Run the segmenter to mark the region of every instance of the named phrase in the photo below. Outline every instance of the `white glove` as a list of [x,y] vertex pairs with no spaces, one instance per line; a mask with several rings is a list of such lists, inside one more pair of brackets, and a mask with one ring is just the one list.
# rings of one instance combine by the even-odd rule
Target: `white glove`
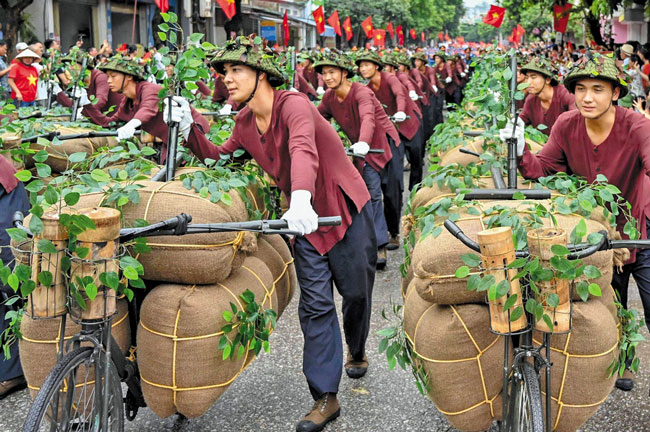
[[74,92],[73,97],[79,99],[79,106],[81,106],[82,107],[91,103],[88,97],[86,89],[81,87],[77,87]]
[[57,82],[53,81],[50,81],[50,83],[52,87],[52,95],[56,97],[62,90],[60,86]]
[[325,92],[326,91],[322,88],[324,87],[319,86],[316,91],[319,96],[322,96]]
[[[194,122],[194,121],[189,103],[186,99],[180,96],[174,96],[171,105],[171,121],[179,124],[179,130],[182,134],[185,140],[187,140],[191,130],[191,126]],[[164,108],[163,109],[163,121],[167,124],[169,124],[168,112],[169,108],[169,98],[164,98],[163,101]]]
[[[520,117],[517,120],[517,127],[516,125],[514,136],[517,140],[517,156],[519,157],[523,156],[524,152],[525,144],[525,139],[524,132],[525,126],[523,121]],[[509,120],[504,129],[499,130],[499,134],[500,138],[504,141],[509,138],[513,137],[513,124]]]
[[468,68],[465,68],[464,72],[467,73],[468,73],[469,69],[468,71]]
[[446,83],[448,84],[452,82],[452,78],[451,77],[447,77],[445,80],[445,84]]
[[191,90],[192,95],[196,95],[198,91],[198,88],[196,89]]
[[117,129],[117,136],[118,140],[123,140],[132,138],[135,133],[136,129],[141,126],[141,121],[137,119],[132,119],[123,126]]
[[311,192],[304,190],[297,190],[292,192],[291,197],[289,210],[281,217],[288,222],[288,229],[299,232],[303,235],[310,234],[318,229],[318,216],[315,212],[311,204]]
[[219,114],[222,115],[230,115],[232,112],[232,105],[228,104],[226,104],[219,110]]
[[393,119],[394,122],[398,123],[402,122],[406,120],[406,115],[404,112],[400,111],[394,114]]
[[299,90],[294,87],[292,87],[288,90],[294,92],[299,92]]
[[437,93],[438,91],[438,89],[436,85],[432,85],[432,90],[435,92],[433,93]]
[[363,156],[367,155],[369,151],[369,147],[368,143],[361,141],[358,142],[350,146],[350,150],[352,151],[354,155]]
[[76,118],[78,119],[82,119],[83,117],[82,110],[83,112],[83,107],[79,107],[77,111],[77,115]]
[[414,90],[410,90],[412,91],[409,91],[409,96],[413,101],[417,101],[418,100],[418,96],[416,92]]
[[466,75],[464,72],[461,72],[460,75],[463,79]]

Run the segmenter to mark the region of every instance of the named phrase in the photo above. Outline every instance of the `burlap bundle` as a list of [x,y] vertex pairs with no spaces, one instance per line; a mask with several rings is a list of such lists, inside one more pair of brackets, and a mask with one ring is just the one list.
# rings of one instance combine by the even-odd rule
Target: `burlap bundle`
[[488,429],[494,420],[501,417],[501,401],[504,338],[490,332],[488,306],[477,305],[439,306],[425,301],[418,295],[414,288],[410,288],[405,301],[404,310],[404,327],[406,334],[428,377],[429,396],[439,411],[444,414],[453,427],[465,431],[483,431]]
[[[473,252],[443,228],[442,232],[435,239],[431,234],[416,244],[411,256],[416,290],[422,298],[435,304],[450,304],[481,303],[485,302],[485,292],[468,291],[466,279],[455,278],[455,271],[464,264],[460,256]],[[480,215],[469,214],[467,208],[459,208],[456,212],[461,217],[456,223],[469,237],[476,241],[478,232],[486,229],[485,223],[492,214],[485,214],[496,205],[515,209],[522,220],[530,212],[531,202],[525,201],[491,201],[478,203],[472,207],[479,209]],[[602,287],[610,285],[613,268],[613,254],[611,250],[599,252],[585,259],[584,264],[596,266],[602,273],[601,277],[592,281]],[[570,233],[581,220],[581,216],[554,214],[559,227]],[[588,234],[606,229],[602,224],[592,220],[586,220]],[[545,226],[553,226],[550,218],[542,220]],[[539,201],[543,205],[550,209],[549,201]],[[575,291],[572,296],[576,300],[580,298]],[[440,218],[439,226],[445,221]]]
[[[68,169],[68,156],[74,153],[80,152],[84,152],[90,155],[101,147],[114,147],[117,143],[117,139],[110,137],[96,137],[92,138],[84,138],[65,140],[59,145],[50,144],[45,146],[35,143],[31,144],[30,148],[38,151],[44,149],[48,152],[49,156],[45,163],[51,167],[54,172],[62,172]],[[67,135],[78,134],[92,131],[94,129],[82,128],[75,128],[64,126],[57,126],[56,129],[63,135]]]
[[20,161],[14,160],[11,156],[10,150],[19,147],[21,143],[21,137],[12,133],[5,133],[0,136],[1,143],[0,144],[0,156],[8,160],[16,170],[23,170],[26,166],[24,161]]
[[[22,319],[20,330],[23,336],[19,341],[19,351],[21,364],[30,392],[31,398],[35,397],[46,378],[57,362],[57,355],[59,351],[59,339],[62,320],[58,318],[34,320],[25,314]],[[128,302],[125,298],[117,302],[118,308],[117,315],[113,318],[112,331],[113,336],[124,353],[128,353],[131,343],[131,332],[128,314]],[[82,329],[68,316],[66,320],[65,339],[69,340]]]
[[251,255],[261,260],[267,265],[273,276],[278,302],[277,307],[278,317],[282,315],[283,311],[291,300],[298,284],[296,272],[293,258],[285,241],[278,235],[260,235],[258,238],[258,248],[257,252]]
[[[255,301],[277,311],[277,297],[273,287],[273,277],[266,264],[254,257],[248,257],[240,268],[227,279],[214,285],[179,285],[167,284],[158,286],[149,293],[142,304],[140,324],[138,330],[138,360],[145,399],[148,405],[158,416],[165,418],[177,412],[191,418],[205,413],[251,361],[254,353],[247,351],[241,358],[222,360],[222,351],[218,349],[219,341],[223,334],[221,328],[227,323],[222,315],[223,311],[231,311],[230,303],[235,303],[240,311],[244,307],[239,296],[247,289],[255,293]],[[228,337],[232,340],[236,335],[236,328]]]
[[[585,302],[574,302],[572,320],[573,331],[567,335],[551,335],[551,360],[553,364],[551,373],[552,405],[552,426],[554,431],[565,432],[574,432],[592,415],[607,398],[615,383],[616,376],[609,377],[607,368],[618,355],[618,319],[609,312],[606,305],[599,301],[591,301]],[[542,393],[545,393],[545,372],[541,374]],[[534,337],[536,343],[541,344],[542,334],[536,333]],[[545,403],[544,395],[541,400]]]
[[[139,254],[138,259],[144,267],[146,280],[190,284],[208,284],[222,281],[241,265],[246,254],[257,250],[256,234],[248,232],[227,232],[221,233],[150,237],[146,244],[151,247],[151,252]],[[135,219],[143,219],[153,223],[173,217],[181,213],[192,215],[192,223],[211,223],[245,221],[249,219],[245,203],[236,189],[229,192],[233,205],[215,204],[191,190],[186,189],[180,181],[168,182],[141,181],[142,188],[138,190],[140,197],[139,203],[130,203],[123,207],[124,226],[133,226]],[[105,196],[103,192],[84,194],[74,208],[83,208],[99,206],[104,202]]]

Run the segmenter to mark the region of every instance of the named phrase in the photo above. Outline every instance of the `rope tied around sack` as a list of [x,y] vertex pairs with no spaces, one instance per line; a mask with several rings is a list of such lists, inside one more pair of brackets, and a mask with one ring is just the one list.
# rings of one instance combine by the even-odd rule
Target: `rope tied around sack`
[[[438,360],[429,358],[420,354],[417,350],[415,342],[406,332],[404,333],[411,344],[413,351],[419,359],[432,363],[438,363],[445,364],[467,362],[472,361],[476,361],[478,367],[484,399],[478,403],[460,411],[455,412],[443,411],[434,401],[434,404],[439,411],[445,415],[451,416],[464,414],[485,404],[489,405],[491,416],[495,417],[494,404],[495,399],[499,396],[500,392],[499,390],[493,397],[489,397],[482,366],[481,359],[484,353],[491,349],[499,340],[500,336],[495,336],[495,339],[485,348],[481,350],[478,344],[467,327],[464,321],[453,305],[448,306],[458,319],[477,352],[477,355],[461,359],[447,360]],[[432,305],[419,317],[415,330],[416,336],[423,317],[436,305]]]

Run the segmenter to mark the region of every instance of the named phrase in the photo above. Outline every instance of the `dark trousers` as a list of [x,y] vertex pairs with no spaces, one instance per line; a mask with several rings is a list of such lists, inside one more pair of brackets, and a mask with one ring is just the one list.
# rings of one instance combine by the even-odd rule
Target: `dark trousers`
[[424,165],[425,145],[422,123],[421,122],[417,132],[411,140],[407,140],[403,137],[402,144],[405,150],[407,159],[411,166],[409,174],[409,190],[411,190],[414,186],[422,181]]
[[351,205],[352,221],[343,238],[326,255],[320,255],[305,237],[297,237],[294,245],[296,269],[300,287],[299,318],[304,337],[303,368],[312,396],[316,400],[325,393],[337,393],[342,372],[343,354],[342,342],[333,294],[333,283],[342,297],[343,327],[350,354],[356,359],[362,359],[365,352],[365,344],[368,337],[374,279],[377,256],[377,245],[374,231],[372,212],[372,205],[369,201],[358,214]]
[[429,139],[433,133],[435,113],[435,103],[433,95],[429,101],[429,105],[422,104],[422,119],[421,123],[423,135],[423,138],[425,141]]
[[389,242],[387,225],[384,213],[384,208],[382,196],[381,179],[379,172],[374,169],[371,165],[365,163],[363,170],[363,177],[371,197],[372,210],[378,249],[383,247]]
[[441,93],[432,97],[432,106],[433,124],[432,128],[439,124],[444,122],[443,114],[444,98],[444,89]]
[[[0,247],[0,258],[4,264],[9,264],[13,267],[13,255],[8,246],[11,240],[5,230],[12,227],[12,220],[14,212],[20,211],[27,215],[30,207],[28,197],[22,183],[19,183],[17,187],[8,194],[6,194],[4,189],[0,184]],[[18,343],[16,342],[10,346],[10,359],[5,359],[5,355],[0,352],[0,382],[12,379],[23,375],[18,352]],[[6,330],[9,325],[9,321],[5,319],[6,314],[19,305],[6,306],[0,303],[0,334]],[[9,286],[0,286],[1,296],[0,301],[4,301],[9,296],[16,295]]]
[[400,231],[400,222],[403,198],[404,184],[403,174],[404,162],[404,153],[405,147],[402,143],[398,148],[392,138],[388,137],[389,144],[392,152],[392,158],[386,165],[381,173],[381,185],[383,193],[384,212],[385,218],[389,233],[394,236],[398,235]]
[[[634,277],[638,287],[644,311],[646,325],[650,330],[650,249],[637,250],[636,262],[629,264],[623,266],[623,271],[619,272],[615,268],[612,282],[612,286],[620,295],[621,304],[627,309],[628,305],[628,287],[630,275]],[[646,218],[646,230],[650,235],[650,220]]]

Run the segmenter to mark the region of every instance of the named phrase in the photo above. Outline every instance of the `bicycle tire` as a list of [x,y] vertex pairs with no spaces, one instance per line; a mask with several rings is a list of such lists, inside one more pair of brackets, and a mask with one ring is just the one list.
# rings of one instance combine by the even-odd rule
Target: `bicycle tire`
[[[98,411],[94,404],[95,398],[94,374],[89,372],[97,361],[97,356],[92,347],[82,347],[69,352],[51,371],[30,407],[23,429],[24,432],[38,432],[47,430],[53,432],[74,430],[80,432],[88,430],[102,430],[93,428],[98,418]],[[115,368],[112,366],[110,376],[107,381],[109,385],[104,387],[111,393],[109,397],[109,427],[107,432],[123,432],[124,426],[124,413],[121,384]],[[68,413],[69,418],[66,425],[61,425],[56,419],[59,415],[63,416],[65,411],[62,395],[68,398],[70,406]],[[85,382],[71,386],[72,392],[63,389],[67,389],[67,381],[79,382],[76,378],[79,371],[85,371]],[[56,407],[57,415],[52,416],[52,407]],[[77,392],[81,398],[74,404]],[[88,410],[88,402],[93,403],[92,407]],[[93,379],[93,383],[88,383],[88,378]],[[82,398],[88,393],[90,397]],[[79,411],[78,406],[85,407]]]
[[513,373],[509,380],[508,389],[509,402],[508,412],[504,417],[505,430],[509,432],[544,432],[544,413],[538,375],[535,371],[533,365],[527,362],[523,362],[516,365]]

